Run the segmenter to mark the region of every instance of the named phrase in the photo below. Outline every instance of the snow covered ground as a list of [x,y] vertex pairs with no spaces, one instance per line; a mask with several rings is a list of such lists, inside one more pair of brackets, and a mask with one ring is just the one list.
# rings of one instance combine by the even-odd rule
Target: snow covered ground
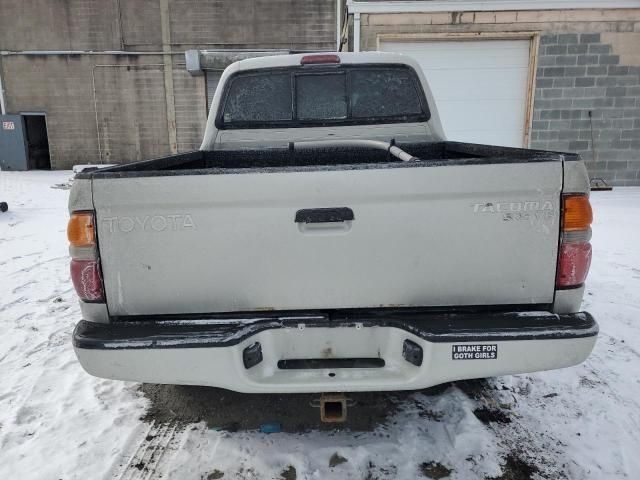
[[[592,194],[595,216],[593,243],[594,255],[584,306],[600,322],[601,332],[594,353],[585,364],[564,370],[454,384],[439,392],[419,392],[399,402],[396,413],[369,432],[342,430],[265,434],[249,431],[232,432],[211,430],[203,422],[187,426],[147,424],[140,419],[150,404],[135,384],[96,379],[84,373],[74,357],[70,341],[72,329],[80,314],[68,275],[67,245],[65,236],[68,190],[54,186],[67,182],[72,172],[0,172],[0,200],[9,202],[9,213],[0,214],[0,479],[86,479],[138,477],[188,479],[213,478],[288,478],[309,479],[440,478],[448,472],[451,479],[499,478],[640,479],[640,188],[624,188]],[[124,468],[134,462],[139,468]]]

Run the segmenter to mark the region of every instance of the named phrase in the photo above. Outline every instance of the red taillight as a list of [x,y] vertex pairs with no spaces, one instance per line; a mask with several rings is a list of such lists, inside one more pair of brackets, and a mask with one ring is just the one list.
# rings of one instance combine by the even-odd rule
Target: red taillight
[[322,64],[340,64],[340,56],[333,54],[319,54],[317,55],[307,55],[302,57],[300,63],[301,65]]
[[568,287],[582,284],[586,279],[590,266],[592,255],[592,248],[590,243],[569,243],[565,244],[561,244],[558,267],[557,287]]
[[71,264],[71,276],[74,287],[78,295],[83,301],[96,302],[100,302],[104,300],[102,284],[102,280],[97,260],[82,260],[72,259]]
[[556,284],[557,288],[567,288],[580,286],[586,280],[592,257],[592,248],[590,242],[591,232],[590,225],[592,221],[592,213],[588,195],[567,195],[563,197],[563,207],[561,240],[558,257],[558,263]]

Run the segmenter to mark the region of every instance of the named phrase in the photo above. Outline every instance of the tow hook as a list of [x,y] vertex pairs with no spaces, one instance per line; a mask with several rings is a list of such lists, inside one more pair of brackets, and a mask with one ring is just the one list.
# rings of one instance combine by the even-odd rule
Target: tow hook
[[355,401],[346,397],[343,393],[322,393],[319,399],[311,402],[311,407],[320,407],[320,418],[323,423],[341,423],[346,421],[347,417],[347,407],[355,405]]

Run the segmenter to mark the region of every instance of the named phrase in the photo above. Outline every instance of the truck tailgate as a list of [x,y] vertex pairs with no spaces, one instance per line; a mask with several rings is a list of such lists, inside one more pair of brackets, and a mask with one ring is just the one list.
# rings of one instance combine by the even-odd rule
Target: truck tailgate
[[[109,311],[114,316],[242,311],[376,307],[526,304],[544,304],[553,302],[559,231],[559,206],[562,183],[562,161],[440,166],[419,165],[399,168],[322,169],[295,171],[135,176],[95,177],[92,184],[101,262]],[[331,207],[351,209],[353,220],[309,224],[304,211]]]

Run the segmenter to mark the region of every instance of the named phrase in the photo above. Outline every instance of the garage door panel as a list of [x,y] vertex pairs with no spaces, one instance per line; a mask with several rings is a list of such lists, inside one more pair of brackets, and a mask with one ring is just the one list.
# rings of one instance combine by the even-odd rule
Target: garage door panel
[[[511,109],[509,102],[496,102],[493,101],[485,103],[485,108],[481,108],[467,109],[465,114],[458,115],[456,120],[447,131],[447,135],[454,131],[458,132],[463,131],[471,132],[484,130],[486,122],[490,122],[492,126],[510,131],[521,132],[521,125],[524,115],[524,111],[515,111]],[[462,101],[459,109],[463,110],[466,107]]]
[[[508,130],[494,129],[492,130],[475,130],[471,132],[465,131],[452,131],[451,136],[453,138],[465,138],[464,142],[483,144],[500,145],[502,140],[505,136],[516,135],[520,131],[516,130]],[[457,142],[462,140],[453,140]]]
[[[460,41],[446,40],[448,41],[382,42],[386,45],[401,46],[402,51],[416,58],[422,56],[426,57],[435,63],[441,65],[454,58],[461,67],[475,68],[483,65],[479,58],[497,68],[506,67],[528,67],[529,40],[478,40]],[[522,56],[523,52],[527,54]]]
[[424,70],[434,95],[445,133],[450,140],[475,142],[520,147],[523,141],[529,74],[529,40],[449,40],[445,41],[381,41],[381,50],[403,53],[414,57]]
[[[483,56],[482,63],[478,63],[478,58],[470,57],[464,57],[459,59],[456,67],[461,69],[468,70],[488,69],[497,70],[528,68],[528,62],[523,62],[517,59],[513,62],[509,63],[510,58],[504,58],[500,56]],[[425,65],[434,68],[444,68],[441,66],[439,67],[436,65],[451,61],[452,55],[443,56],[439,58],[431,55],[423,55],[407,53],[417,59],[422,56],[425,61]]]
[[[468,71],[461,70],[457,71],[450,70],[443,73],[431,71],[429,77],[429,83],[433,91],[437,90],[441,93],[435,100],[454,100],[460,97],[460,91],[470,87],[470,85],[482,92],[486,92],[481,99],[490,98],[520,100],[522,97],[522,89],[519,81],[522,76],[522,71],[515,74],[508,72],[503,72],[497,80],[495,72],[480,71],[474,74],[473,80],[466,78]],[[524,72],[525,78],[528,73]]]

